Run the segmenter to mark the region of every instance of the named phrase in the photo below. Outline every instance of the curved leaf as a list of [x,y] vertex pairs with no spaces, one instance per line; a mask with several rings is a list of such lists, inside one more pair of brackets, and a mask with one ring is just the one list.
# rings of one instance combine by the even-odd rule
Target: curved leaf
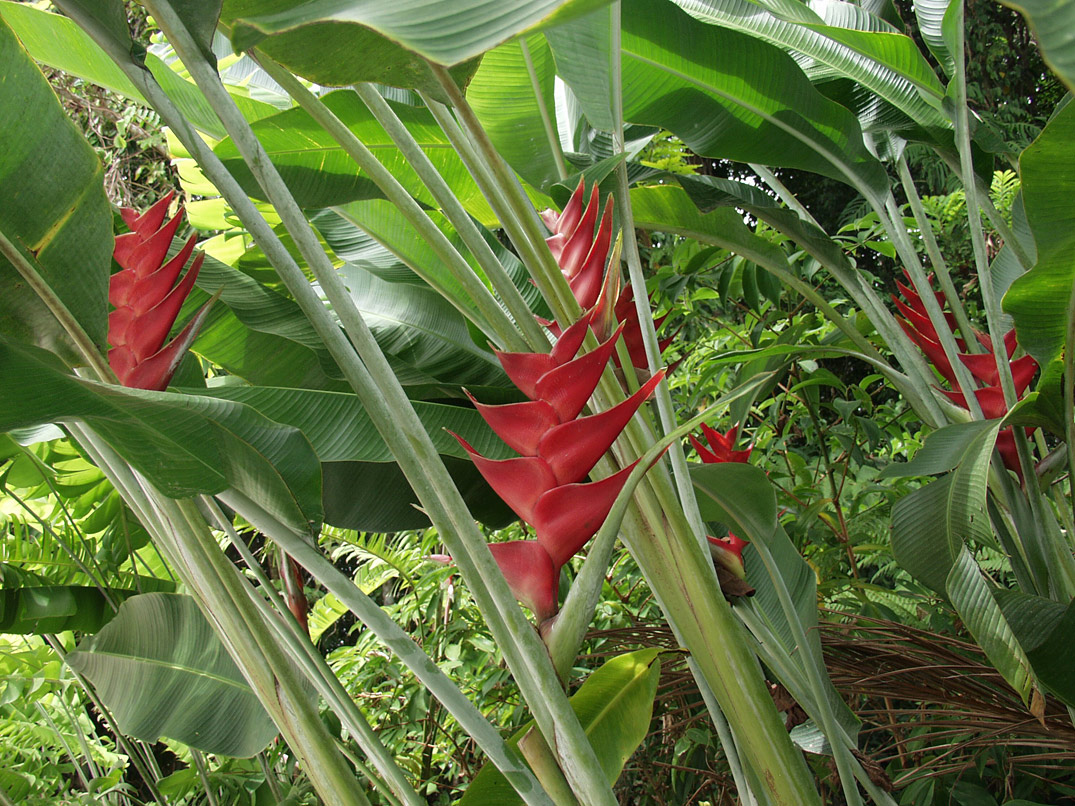
[[191,597],[181,595],[153,593],[134,597],[123,604],[114,620],[67,657],[68,666],[89,678],[125,734],[153,743],[163,735],[206,752],[248,758],[263,749],[278,731]]
[[992,542],[992,533],[986,507],[986,485],[990,459],[1000,421],[989,421],[989,426],[979,429],[964,451],[954,471],[904,496],[893,506],[891,527],[893,552],[901,566],[920,581],[939,592],[946,592],[948,576],[961,551],[963,541],[969,538],[988,543]]
[[[4,144],[0,155],[0,234],[40,275],[103,354],[106,348],[107,294],[113,244],[111,210],[104,192],[102,168],[97,156],[67,116],[47,82],[8,26],[0,19],[0,110],[0,139]],[[57,320],[5,256],[0,255],[0,331],[62,353],[70,361],[84,364]]]
[[1075,658],[1073,654],[1071,638],[1075,633],[1075,601],[1069,602],[1067,606],[1039,597],[999,588],[993,592],[1008,622],[1026,653],[1040,682],[1068,705],[1075,707]]
[[[675,133],[696,153],[710,157],[806,169],[847,182],[860,182],[881,191],[888,186],[882,167],[866,150],[857,120],[845,109],[820,94],[790,57],[777,48],[746,35],[698,21],[662,0],[638,0],[622,7],[622,71],[624,118],[629,122],[659,126]],[[603,69],[599,53],[556,51],[557,65],[573,61],[573,73]]]
[[1075,139],[1075,104],[1068,103],[1052,119],[1041,134],[1023,153],[1020,160],[1024,206],[1037,250],[1037,262],[1032,269],[1013,282],[1003,301],[1004,310],[1014,318],[1020,344],[1045,367],[1060,354],[1075,311],[1075,229],[1071,225],[1075,212],[1075,200],[1070,190],[1075,184],[1075,165],[1071,158],[1071,144]]
[[1071,91],[1075,91],[1075,37],[1072,32],[1075,31],[1075,7],[1064,0],[1003,0],[1004,4],[1021,12],[1026,19],[1034,35],[1034,39],[1041,51],[1045,61],[1061,79]]
[[321,519],[320,470],[316,456],[304,436],[295,429],[272,422],[249,407],[237,403],[198,396],[129,389],[80,380],[59,370],[52,355],[36,349],[19,346],[0,336],[0,431],[47,422],[63,422],[73,418],[87,423],[164,494],[176,498],[202,494],[214,494],[229,488],[240,490],[294,529],[304,532]]
[[980,569],[966,547],[962,545],[947,577],[946,590],[949,598],[967,627],[995,668],[1018,693],[1026,704],[1033,682],[1030,662],[1007,621]]
[[386,282],[367,272],[346,263],[339,271],[356,305],[383,351],[433,378],[456,384],[507,385],[506,377],[492,353],[477,346],[471,336],[464,318],[440,295],[428,288]]
[[897,109],[924,129],[952,129],[952,124],[940,107],[945,91],[912,39],[857,6],[834,0],[822,0],[809,4],[815,16],[804,15],[802,22],[789,21],[745,0],[676,0],[677,4],[696,18],[747,34],[774,45],[793,55],[810,79],[816,82],[838,77],[850,79]]

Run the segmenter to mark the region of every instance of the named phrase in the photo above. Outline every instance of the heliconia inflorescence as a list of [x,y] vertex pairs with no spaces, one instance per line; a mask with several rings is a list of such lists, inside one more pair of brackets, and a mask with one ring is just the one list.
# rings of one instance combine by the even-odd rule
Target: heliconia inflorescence
[[[535,533],[535,539],[493,544],[490,548],[514,595],[542,622],[556,615],[560,570],[601,527],[637,461],[598,481],[586,482],[587,476],[666,374],[662,368],[627,399],[607,410],[587,416],[580,416],[615,351],[616,340],[623,336],[632,360],[646,367],[639,324],[629,286],[611,311],[605,269],[612,242],[612,199],[608,199],[598,225],[599,200],[596,186],[587,205],[583,205],[584,185],[582,181],[562,213],[548,210],[541,215],[553,234],[546,241],[585,314],[563,332],[553,323],[545,323],[557,339],[549,353],[496,353],[509,378],[529,400],[521,403],[489,406],[471,398],[484,420],[520,457],[494,461],[479,454],[460,437],[456,436],[490,486]],[[590,328],[598,337],[600,344],[591,351],[578,354]]]
[[560,569],[598,531],[635,464],[596,482],[583,481],[664,376],[661,370],[626,400],[603,412],[579,417],[602,374],[623,326],[594,350],[576,357],[590,323],[586,315],[561,335],[550,353],[496,353],[511,381],[531,400],[520,403],[488,405],[473,401],[478,411],[493,430],[521,456],[503,460],[491,460],[477,453],[463,438],[457,437],[486,481],[522,520],[534,527],[536,540],[495,544],[490,546],[514,593],[542,621],[555,614]]
[[[960,387],[953,368],[941,346],[937,332],[930,321],[920,296],[909,286],[897,281],[897,286],[904,299],[891,297],[904,318],[898,320],[907,335],[923,352],[952,389],[941,391],[958,406],[967,408],[964,390]],[[988,352],[976,354],[960,353],[959,359],[983,386],[973,391],[984,416],[993,419],[1004,417],[1008,410],[1000,383],[996,358],[992,351],[992,342],[988,335],[975,331],[973,335]],[[1038,369],[1038,363],[1028,354],[1012,361],[1017,345],[1016,333],[1013,328],[1004,337],[1004,349],[1009,362],[1017,397],[1022,398]],[[1005,465],[1023,478],[1012,428],[1007,426],[999,432],[996,445]],[[955,329],[954,315],[946,312],[945,316],[950,328]],[[957,346],[964,352],[967,348],[966,341],[957,338]],[[944,294],[934,291],[939,304],[944,305]]]
[[[580,306],[587,311],[599,305],[608,257],[612,242],[613,197],[608,197],[596,234],[594,230],[600,207],[597,185],[592,188],[589,201],[584,206],[585,184],[582,179],[562,212],[546,209],[540,216],[552,234],[546,241]],[[648,366],[638,314],[634,301],[632,285],[626,284],[617,298],[614,308],[615,318],[624,324],[623,339],[633,366],[643,369]],[[671,336],[659,342],[659,350],[663,351],[671,341]],[[553,323],[545,323],[555,335],[559,335],[559,328]],[[666,317],[654,321],[654,328],[658,330]],[[619,358],[614,351],[611,359],[619,366]]]
[[199,252],[181,279],[180,274],[193,253],[196,237],[192,236],[171,260],[165,260],[182,218],[182,210],[165,223],[167,212],[173,194],[168,194],[143,214],[128,208],[121,209],[121,215],[132,231],[115,238],[114,258],[122,269],[110,277],[109,300],[114,307],[108,318],[109,364],[124,386],[160,391],[166,388],[185,352],[193,341],[210,305],[206,303],[176,337],[165,346],[165,341],[194,283],[205,255]]
[[[734,450],[739,425],[734,426],[724,434],[702,423],[701,427],[707,443],[703,443],[692,434],[688,438],[703,463],[723,463],[728,462],[747,463],[753,447],[742,450]],[[741,580],[746,576],[742,558],[742,551],[747,542],[730,532],[724,537],[718,538],[707,536],[713,559]]]

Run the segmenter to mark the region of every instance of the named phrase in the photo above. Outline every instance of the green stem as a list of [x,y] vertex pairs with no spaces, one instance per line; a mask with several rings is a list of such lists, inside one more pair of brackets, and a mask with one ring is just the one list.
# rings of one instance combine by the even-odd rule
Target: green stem
[[429,216],[373,154],[333,112],[289,72],[256,50],[254,56],[259,65],[325,130],[384,193],[449,269],[467,296],[462,300],[437,277],[417,265],[411,266],[417,274],[490,337],[507,349],[522,350],[526,345],[509,319],[463,257]]
[[522,331],[529,349],[545,351],[549,341],[544,332],[534,319],[533,314],[526,302],[470,216],[406,127],[382,96],[370,84],[357,84],[354,89],[386,131],[441,206],[444,213],[469,250]]
[[217,806],[217,798],[211,787],[204,758],[200,751],[193,748],[189,748],[190,753],[205,793],[208,806]]
[[909,202],[928,256],[951,310],[955,316],[958,328],[969,350],[976,353],[980,348],[973,329],[935,237],[928,217],[916,188],[904,155],[902,153],[897,163],[902,186]]
[[310,642],[308,637],[300,632],[296,621],[286,607],[282,607],[280,598],[258,562],[211,497],[203,496],[201,500],[218,526],[227,536],[257,580],[266,598],[258,597],[250,590],[251,599],[303,669],[307,678],[337,715],[389,786],[374,778],[370,779],[376,788],[387,788],[400,800],[413,806],[420,806],[423,802],[378,738],[354,702]]
[[248,517],[255,526],[279,545],[345,605],[418,679],[447,709],[527,802],[536,806],[549,806],[549,801],[536,787],[536,782],[529,770],[511,753],[498,732],[406,632],[319,551],[298,535],[238,493],[231,491],[220,496],[224,501]]
[[31,259],[26,256],[21,249],[7,239],[3,232],[0,232],[0,254],[9,261],[27,284],[51,311],[72,341],[87,364],[102,382],[118,383],[117,379],[98,348],[63,302],[38,272]]
[[749,163],[749,167],[770,187],[777,196],[787,207],[795,212],[804,220],[816,226],[820,230],[824,230],[809,211],[769,168],[761,164]]

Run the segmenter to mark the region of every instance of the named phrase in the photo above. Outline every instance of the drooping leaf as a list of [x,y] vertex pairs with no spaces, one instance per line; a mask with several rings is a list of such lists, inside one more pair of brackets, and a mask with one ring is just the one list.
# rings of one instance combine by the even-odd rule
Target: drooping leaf
[[1041,134],[1023,153],[1020,159],[1024,207],[1037,249],[1037,262],[1033,268],[1014,282],[1003,300],[1004,310],[1014,318],[1020,344],[1045,367],[1060,354],[1075,311],[1075,229],[1070,226],[1075,213],[1075,200],[1069,190],[1075,183],[1075,166],[1070,158],[1070,147],[1075,135],[1075,104],[1067,103],[1052,119]]
[[1071,636],[1075,633],[1075,600],[1065,605],[1044,598],[1005,589],[1000,589],[993,592],[1008,622],[1026,653],[1040,682],[1068,705],[1075,707],[1075,650],[1072,646]]
[[809,253],[822,258],[830,265],[852,267],[840,246],[821,229],[812,223],[801,219],[796,213],[781,206],[772,198],[757,188],[743,183],[716,177],[689,175],[677,175],[676,179],[700,211],[705,214],[722,207],[736,207],[751,213],[791,239]]
[[[888,186],[882,167],[866,150],[857,120],[844,108],[826,99],[815,89],[791,57],[776,48],[744,34],[700,22],[662,0],[638,0],[622,7],[622,72],[624,119],[632,123],[660,126],[678,135],[695,153],[710,157],[811,170],[843,181],[858,181],[880,191]],[[578,52],[555,52],[557,64],[576,62],[565,74],[607,69],[600,53]]]
[[975,439],[996,426],[995,422],[985,420],[954,424],[942,427],[928,436],[923,446],[909,462],[889,464],[880,474],[880,478],[893,478],[917,476],[934,475],[952,470],[962,461],[968,449]]
[[69,655],[66,663],[90,680],[125,734],[153,743],[163,735],[207,752],[248,758],[263,749],[278,731],[191,597],[181,595],[154,593],[136,596],[124,603],[111,623]]
[[217,493],[231,487],[240,490],[294,529],[304,532],[321,520],[320,469],[316,456],[305,437],[296,429],[279,425],[241,404],[199,396],[129,389],[81,380],[63,372],[50,354],[37,349],[18,345],[0,336],[0,431],[37,424],[75,419],[86,422],[163,493],[174,498]]
[[981,571],[967,547],[962,545],[947,576],[946,590],[948,597],[970,631],[995,668],[1016,691],[1026,703],[1033,681],[1030,662],[1005,617]]
[[1075,11],[1070,4],[1061,0],[1004,0],[1004,4],[1019,11],[1024,15],[1033,33],[1034,41],[1041,51],[1045,61],[1067,86],[1070,91],[1075,91],[1075,39],[1070,35],[1075,28]]
[[[0,238],[38,273],[102,353],[106,348],[107,293],[113,243],[111,210],[104,192],[102,167],[95,153],[66,115],[50,86],[9,27],[0,19],[0,110],[0,139],[4,144],[0,157]],[[0,251],[0,333],[33,342],[57,352],[72,363],[85,364],[57,320],[10,261]]]
[[896,31],[892,26],[853,4],[828,0],[812,3],[801,11],[801,19],[795,20],[765,11],[747,0],[677,0],[677,4],[693,16],[711,23],[744,33],[778,47],[795,56],[811,81],[820,82],[837,78],[850,79],[856,87],[883,101],[926,130],[948,130],[953,126],[940,107],[945,90],[911,38]]
[[990,421],[989,427],[982,427],[966,447],[954,471],[906,495],[895,504],[892,513],[892,547],[897,560],[902,567],[923,583],[940,592],[946,591],[949,573],[966,539],[991,542],[992,534],[986,507],[986,484],[990,459],[999,425],[998,421]]
[[[611,785],[618,779],[624,764],[648,733],[660,673],[659,648],[646,648],[614,657],[593,672],[570,699],[572,707],[590,741]],[[501,773],[491,764],[485,764],[457,803],[463,806],[512,806],[524,803]],[[516,732],[508,744],[513,749],[533,725],[532,721]]]

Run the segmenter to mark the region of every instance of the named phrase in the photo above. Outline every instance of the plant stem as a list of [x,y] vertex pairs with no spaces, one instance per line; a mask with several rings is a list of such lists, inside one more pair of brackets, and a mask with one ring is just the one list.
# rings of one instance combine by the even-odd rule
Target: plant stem
[[281,85],[342,148],[385,194],[450,270],[454,279],[461,285],[467,297],[460,299],[434,275],[417,266],[413,267],[417,274],[490,337],[506,349],[522,350],[527,348],[515,327],[465,260],[429,216],[373,154],[329,108],[289,72],[264,55],[255,51],[254,58],[271,78]]
[[399,148],[401,152],[428,188],[515,320],[515,325],[522,330],[527,348],[542,351],[547,350],[548,340],[544,332],[534,319],[532,312],[487,242],[478,230],[473,221],[440,174],[391,107],[370,84],[357,84],[354,89]]

